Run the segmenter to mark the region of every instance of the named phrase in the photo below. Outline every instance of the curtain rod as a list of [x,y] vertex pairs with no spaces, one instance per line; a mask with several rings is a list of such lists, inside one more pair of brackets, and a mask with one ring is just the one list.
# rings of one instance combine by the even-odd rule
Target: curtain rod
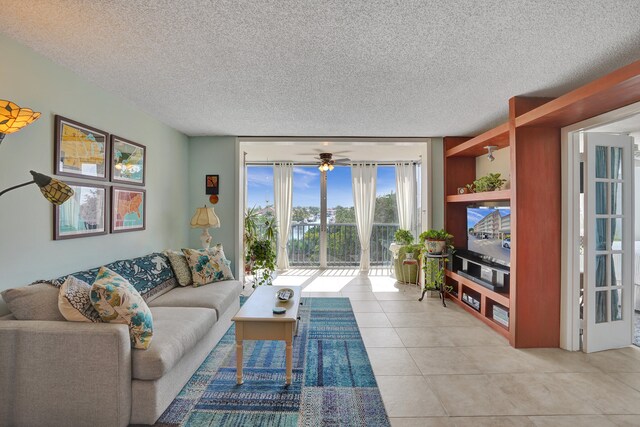
[[[305,162],[285,161],[278,160],[274,161],[249,161],[245,162],[245,165],[272,165],[275,163],[292,163],[296,166],[318,166],[321,161],[310,163],[312,162]],[[367,161],[357,161],[354,163],[375,163],[378,165],[384,165],[393,166],[397,163],[409,163],[415,165],[422,163],[418,161],[397,161],[393,162],[387,161],[383,162]],[[339,164],[335,166],[348,166],[351,164]]]

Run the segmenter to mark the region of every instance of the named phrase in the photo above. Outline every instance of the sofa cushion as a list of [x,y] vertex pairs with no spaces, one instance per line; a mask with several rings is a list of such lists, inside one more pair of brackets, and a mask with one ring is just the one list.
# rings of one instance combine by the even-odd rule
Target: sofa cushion
[[199,250],[184,248],[186,249],[182,249],[192,273],[193,286],[195,287],[208,284],[214,282],[233,279],[232,273],[223,251],[215,248]]
[[40,320],[63,321],[65,320],[58,308],[58,293],[59,289],[47,283],[35,283],[31,285],[7,290],[1,292],[2,297],[15,318],[19,320]]
[[182,252],[171,250],[166,250],[164,253],[168,258],[175,275],[177,281],[180,286],[189,286],[193,285],[191,270],[188,264],[185,256]]
[[70,274],[61,287],[58,296],[58,308],[67,321],[88,322],[92,322],[97,323],[102,321],[101,317],[91,302],[90,294],[92,286]]
[[[158,253],[153,253],[148,255],[132,259],[118,260],[104,266],[125,278],[138,292],[146,302],[150,301],[177,286],[177,282],[169,263],[168,259],[164,254]],[[77,272],[70,274],[75,277],[88,283],[94,282],[100,268],[97,268]],[[66,275],[50,281],[57,287],[61,286],[69,275]]]
[[91,302],[104,322],[113,323],[122,323],[128,325],[131,342],[133,347],[139,349],[145,349],[149,347],[153,334],[153,319],[149,308],[135,288],[123,277],[105,267],[101,267],[91,289]]
[[215,309],[219,318],[233,302],[238,299],[243,287],[240,282],[236,280],[231,280],[213,283],[215,284],[199,287],[178,287],[161,296],[149,303],[150,307],[198,307]]
[[154,335],[152,345],[146,350],[142,351],[136,349],[132,350],[132,378],[142,380],[153,380],[161,378],[167,372],[206,335],[216,322],[217,318],[215,310],[203,308],[153,307],[151,311],[154,319]]

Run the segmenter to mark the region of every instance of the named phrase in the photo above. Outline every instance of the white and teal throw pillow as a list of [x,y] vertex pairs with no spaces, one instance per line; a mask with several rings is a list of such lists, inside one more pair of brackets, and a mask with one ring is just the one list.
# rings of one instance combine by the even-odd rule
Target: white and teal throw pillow
[[210,283],[220,281],[233,279],[229,261],[225,257],[221,245],[206,250],[182,249],[192,273],[193,285],[195,287],[201,286]]
[[146,303],[137,290],[125,278],[105,267],[101,267],[92,286],[90,295],[92,304],[98,312],[104,322],[128,324],[130,337],[133,348],[146,349],[150,346],[153,333],[153,324],[152,315]]
[[69,321],[86,322],[102,322],[100,315],[92,305],[90,295],[91,289],[91,285],[71,275],[69,275],[60,288],[58,296],[58,308],[65,319]]

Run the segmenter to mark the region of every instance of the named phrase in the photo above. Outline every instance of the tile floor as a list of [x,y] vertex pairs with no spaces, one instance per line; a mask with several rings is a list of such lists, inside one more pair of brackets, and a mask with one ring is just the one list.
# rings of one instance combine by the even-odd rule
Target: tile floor
[[507,341],[452,302],[444,309],[438,299],[430,298],[418,303],[418,287],[396,283],[384,270],[376,270],[368,277],[358,275],[356,270],[299,270],[295,269],[277,277],[275,285],[303,285],[303,296],[349,296],[389,416],[393,427],[424,426],[640,426],[640,348],[633,347],[591,354],[551,349],[517,350],[509,346]]

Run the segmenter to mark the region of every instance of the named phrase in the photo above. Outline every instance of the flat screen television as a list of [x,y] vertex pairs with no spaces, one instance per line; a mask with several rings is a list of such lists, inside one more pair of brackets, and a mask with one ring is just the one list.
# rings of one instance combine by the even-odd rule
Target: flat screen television
[[475,207],[467,207],[467,250],[478,255],[484,260],[500,264],[506,266],[510,266],[511,231],[510,226],[510,207],[506,206],[497,206],[493,207],[483,206],[477,206]]

